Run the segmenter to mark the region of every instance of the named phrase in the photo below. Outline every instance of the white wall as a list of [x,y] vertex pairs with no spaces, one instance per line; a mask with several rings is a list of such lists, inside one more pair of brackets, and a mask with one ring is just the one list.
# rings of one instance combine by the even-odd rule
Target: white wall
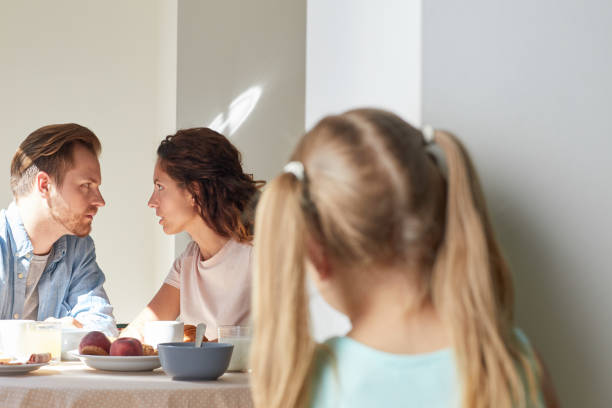
[[106,287],[119,322],[129,321],[145,305],[159,285],[173,258],[172,239],[164,236],[156,222],[153,212],[146,205],[152,186],[152,175],[156,148],[161,137],[175,130],[176,50],[176,2],[160,0],[109,1],[58,0],[52,1],[3,1],[0,14],[0,161],[4,177],[0,177],[0,206],[5,207],[11,199],[8,181],[10,160],[20,142],[32,131],[43,125],[54,123],[76,122],[92,129],[102,141],[102,192],[108,204],[95,217],[92,235],[96,244],[98,262],[107,276]]
[[612,159],[612,123],[610,119],[612,87],[612,4],[608,1],[557,1],[553,2],[472,0],[460,2],[433,0],[424,3],[424,62],[423,104],[424,120],[454,131],[465,141],[472,153],[481,176],[496,230],[515,275],[518,324],[525,330],[546,360],[564,407],[610,407],[612,403],[612,360],[611,277],[610,250],[612,246]]
[[[414,125],[420,125],[421,119],[421,0],[386,0],[382,2],[363,0],[309,0],[307,13],[306,127],[310,128],[325,115],[344,111],[351,108],[367,106],[384,108],[395,112]],[[321,340],[333,335],[344,334],[351,326],[346,318],[332,309],[313,291],[311,297],[311,312],[313,316],[313,329],[315,338]]]
[[[306,0],[291,1],[279,0],[205,2],[194,0],[183,0],[179,2],[178,45],[177,123],[179,128],[209,125],[214,122],[218,123],[237,116],[244,120],[239,128],[230,126],[220,130],[242,151],[244,167],[258,179],[269,180],[281,170],[296,142],[304,131],[306,12]],[[189,238],[186,234],[178,237],[176,248],[177,255],[182,251]]]
[[307,22],[307,59],[306,124],[308,129],[326,114],[364,106],[379,107],[391,110],[416,125],[420,124],[421,114],[421,0],[386,0],[379,2],[364,0],[309,0]]

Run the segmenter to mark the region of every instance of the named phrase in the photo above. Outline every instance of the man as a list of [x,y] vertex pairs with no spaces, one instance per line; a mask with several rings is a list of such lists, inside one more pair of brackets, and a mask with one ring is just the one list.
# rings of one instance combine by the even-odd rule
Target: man
[[117,336],[112,310],[103,287],[105,276],[97,264],[93,240],[89,235],[93,218],[105,202],[100,192],[101,176],[98,156],[101,150],[100,140],[88,129],[76,124],[60,124],[42,127],[31,134],[22,142],[12,160],[10,184],[15,199],[6,210],[0,211],[0,319],[30,319],[35,320],[60,319],[66,324],[102,331],[111,336]]

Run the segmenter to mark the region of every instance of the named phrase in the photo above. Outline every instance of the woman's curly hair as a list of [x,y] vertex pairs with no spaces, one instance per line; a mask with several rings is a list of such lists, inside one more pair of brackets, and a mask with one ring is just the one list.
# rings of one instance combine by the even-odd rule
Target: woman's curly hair
[[200,215],[209,227],[222,236],[234,239],[239,242],[250,242],[253,238],[254,208],[259,195],[259,190],[266,182],[254,180],[252,174],[244,174],[242,167],[241,154],[233,144],[224,136],[208,128],[180,129],[176,134],[168,136],[160,143],[157,152],[161,168],[183,188],[187,189],[193,197]]

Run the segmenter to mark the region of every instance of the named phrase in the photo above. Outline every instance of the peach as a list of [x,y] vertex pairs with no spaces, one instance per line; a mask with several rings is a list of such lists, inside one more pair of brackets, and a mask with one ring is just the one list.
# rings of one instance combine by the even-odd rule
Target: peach
[[109,355],[111,344],[110,342],[104,333],[97,331],[92,331],[83,337],[80,343],[79,348],[79,353],[83,355]]
[[137,339],[129,337],[122,337],[124,338],[119,338],[112,343],[110,349],[110,356],[143,356],[143,347],[140,341]]

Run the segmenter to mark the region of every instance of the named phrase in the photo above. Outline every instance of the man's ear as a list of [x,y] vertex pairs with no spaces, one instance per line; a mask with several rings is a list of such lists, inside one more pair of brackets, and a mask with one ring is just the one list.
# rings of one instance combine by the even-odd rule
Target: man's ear
[[35,176],[35,180],[34,187],[36,192],[41,195],[42,198],[49,198],[50,194],[50,188],[52,183],[50,177],[47,173],[43,171],[39,171]]
[[332,270],[329,258],[326,253],[325,248],[318,242],[311,238],[307,239],[307,250],[309,259],[312,264],[317,272],[318,276],[320,280],[325,280],[329,278],[332,274]]

